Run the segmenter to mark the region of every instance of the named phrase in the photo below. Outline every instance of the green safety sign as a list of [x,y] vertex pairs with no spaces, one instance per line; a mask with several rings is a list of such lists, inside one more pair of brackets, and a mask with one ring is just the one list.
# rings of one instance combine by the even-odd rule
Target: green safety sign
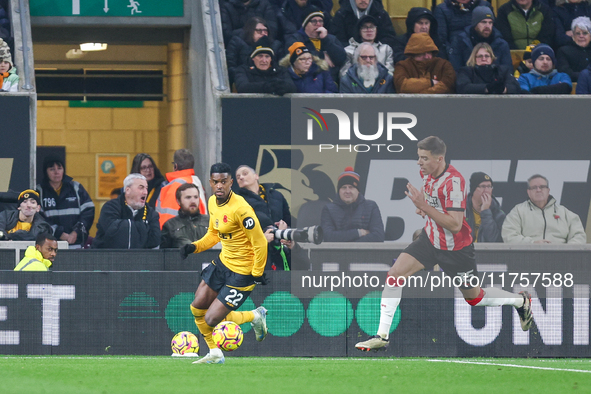
[[30,12],[31,16],[93,16],[120,17],[125,16],[130,17],[180,17],[184,16],[184,10],[183,8],[184,0],[78,0],[30,0]]

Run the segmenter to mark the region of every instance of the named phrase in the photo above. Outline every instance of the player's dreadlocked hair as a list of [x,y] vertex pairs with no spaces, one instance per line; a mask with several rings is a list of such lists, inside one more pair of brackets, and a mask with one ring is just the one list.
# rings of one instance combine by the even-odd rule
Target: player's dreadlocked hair
[[232,176],[232,171],[231,166],[225,163],[216,163],[211,166],[210,172],[210,176],[215,173],[227,173],[231,178]]
[[430,136],[418,142],[417,147],[419,149],[430,151],[432,155],[439,156],[445,156],[446,152],[446,146],[444,142],[439,137],[435,136]]

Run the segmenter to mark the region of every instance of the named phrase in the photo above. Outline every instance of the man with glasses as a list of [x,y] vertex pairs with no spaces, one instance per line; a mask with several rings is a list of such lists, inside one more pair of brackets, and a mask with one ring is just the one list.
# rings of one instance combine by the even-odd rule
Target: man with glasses
[[470,191],[466,203],[466,220],[472,231],[472,237],[475,242],[503,242],[501,234],[502,226],[506,215],[501,209],[500,204],[496,198],[492,195],[493,187],[493,181],[490,176],[482,172],[474,172],[470,178]]
[[550,195],[548,179],[541,175],[537,174],[528,178],[528,200],[515,206],[507,216],[502,228],[502,236],[505,243],[555,243],[582,244],[586,243],[586,235],[579,216],[558,204],[554,197]]
[[495,18],[491,9],[486,6],[477,6],[472,13],[471,25],[466,27],[462,32],[454,37],[448,50],[448,57],[457,73],[460,68],[465,66],[470,56],[475,45],[482,42],[488,43],[492,48],[496,58],[494,63],[500,65],[512,66],[512,59],[508,43],[503,38],[501,34],[493,25]]
[[394,45],[396,34],[389,15],[384,9],[382,3],[378,1],[368,0],[351,0],[340,2],[341,6],[334,16],[329,28],[330,33],[335,35],[344,46],[348,45],[351,38],[356,36],[358,30],[357,25],[358,21],[364,16],[369,15],[375,18],[378,33],[376,40],[392,47]]
[[364,42],[355,49],[354,58],[355,64],[350,68],[341,80],[340,89],[340,93],[353,93],[372,94],[395,93],[392,76],[389,74],[388,69],[377,61],[375,49],[371,44]]
[[346,61],[346,53],[342,44],[334,35],[330,34],[324,25],[324,13],[314,6],[310,6],[304,12],[306,16],[302,24],[302,28],[286,40],[286,45],[287,49],[297,42],[302,42],[310,52],[311,54],[319,57],[328,63],[331,75],[335,81],[338,80],[338,73],[340,69]]

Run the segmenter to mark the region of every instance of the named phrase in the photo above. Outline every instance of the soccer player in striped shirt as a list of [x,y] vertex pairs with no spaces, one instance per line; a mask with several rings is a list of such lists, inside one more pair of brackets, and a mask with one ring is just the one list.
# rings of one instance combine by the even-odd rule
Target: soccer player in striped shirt
[[526,291],[516,294],[493,287],[482,289],[477,285],[472,287],[470,279],[476,275],[475,257],[470,228],[465,219],[466,197],[465,180],[459,172],[445,161],[446,145],[439,137],[431,136],[418,142],[418,162],[423,180],[423,186],[420,191],[409,183],[405,193],[412,201],[416,208],[416,212],[426,219],[426,224],[419,237],[402,252],[389,271],[382,295],[379,327],[376,335],[356,344],[356,348],[363,351],[376,350],[384,350],[389,344],[388,338],[393,317],[400,302],[402,290],[406,278],[423,269],[432,269],[437,263],[446,274],[454,278],[460,276],[462,285],[459,289],[467,302],[473,306],[490,306],[513,305],[517,310],[523,331],[528,331],[532,324],[531,297]]

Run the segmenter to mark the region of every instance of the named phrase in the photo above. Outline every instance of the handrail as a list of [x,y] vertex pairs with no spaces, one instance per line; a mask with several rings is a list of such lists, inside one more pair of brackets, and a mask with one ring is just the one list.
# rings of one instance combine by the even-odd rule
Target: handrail
[[216,17],[215,4],[214,0],[208,0],[209,11],[205,12],[210,15],[213,43],[213,49],[217,70],[218,84],[216,87],[217,90],[222,91],[226,90],[229,88],[225,85],[225,81],[223,77],[223,66],[221,54],[221,49],[219,43],[218,31],[217,26]]
[[31,83],[32,78],[31,77],[32,72],[31,71],[28,55],[29,51],[31,50],[27,44],[29,41],[27,25],[26,15],[24,11],[26,9],[24,0],[18,0],[19,7],[16,11],[19,15],[22,40],[22,45],[21,49],[23,54],[24,80],[23,89],[28,90],[33,90],[33,86]]

